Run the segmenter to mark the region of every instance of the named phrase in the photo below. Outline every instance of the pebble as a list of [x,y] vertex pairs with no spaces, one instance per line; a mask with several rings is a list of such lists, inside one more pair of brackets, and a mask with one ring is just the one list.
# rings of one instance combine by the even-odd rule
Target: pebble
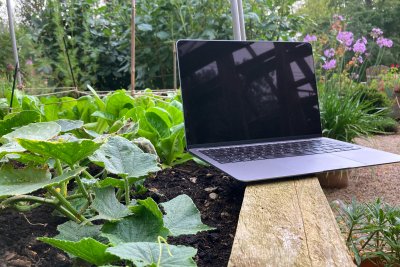
[[57,253],[56,255],[56,259],[60,261],[67,261],[68,259],[66,256],[60,253]]
[[209,195],[209,199],[210,198],[214,200],[217,199],[218,195],[219,194],[214,193],[210,193]]
[[227,212],[223,212],[220,214],[221,218],[225,218],[230,216],[231,215]]
[[22,259],[14,259],[16,260],[12,260],[8,262],[9,266],[18,267],[31,267],[32,263],[30,261]]
[[193,183],[197,183],[197,177],[190,177],[189,180]]
[[204,189],[206,192],[212,192],[216,190],[217,189],[219,188],[217,187],[208,187]]
[[214,175],[210,173],[208,173],[207,172],[206,177],[210,177]]

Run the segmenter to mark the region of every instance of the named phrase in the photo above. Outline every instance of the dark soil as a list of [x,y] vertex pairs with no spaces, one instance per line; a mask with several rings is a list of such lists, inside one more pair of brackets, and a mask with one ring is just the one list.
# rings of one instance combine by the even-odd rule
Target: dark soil
[[[213,266],[226,266],[229,259],[245,187],[243,184],[232,179],[214,168],[200,166],[192,162],[159,172],[155,178],[148,179],[145,184],[149,191],[146,195],[150,195],[158,202],[167,201],[181,194],[187,194],[192,198],[202,215],[202,222],[217,229],[212,231],[169,239],[170,244],[179,244],[191,246],[198,249],[196,261],[200,267]],[[52,216],[50,208],[42,207],[31,212],[23,213],[10,210],[0,212],[0,267],[12,266],[16,267],[45,266],[57,267],[72,266],[72,261],[64,253],[41,242],[36,240],[36,237],[45,236],[53,236],[57,234],[56,227],[65,221],[63,218]]]

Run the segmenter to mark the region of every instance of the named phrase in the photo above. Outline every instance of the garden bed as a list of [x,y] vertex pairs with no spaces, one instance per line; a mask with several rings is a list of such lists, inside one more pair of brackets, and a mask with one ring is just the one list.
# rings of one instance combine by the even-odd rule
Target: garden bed
[[[193,235],[169,239],[171,244],[182,244],[198,248],[196,259],[198,266],[227,266],[233,241],[245,187],[242,183],[236,181],[230,177],[211,167],[204,167],[190,162],[171,169],[160,171],[155,178],[147,179],[146,185],[149,190],[147,194],[154,198],[158,202],[163,202],[171,199],[180,194],[187,194],[192,198],[201,213],[203,223],[216,228],[216,230],[200,233]],[[49,216],[51,210],[44,207],[25,214],[10,210],[3,212],[0,217],[0,267],[7,266],[72,266],[72,261],[62,251],[36,240],[36,237],[45,236],[53,236],[57,234],[56,227],[64,221],[61,217]]]

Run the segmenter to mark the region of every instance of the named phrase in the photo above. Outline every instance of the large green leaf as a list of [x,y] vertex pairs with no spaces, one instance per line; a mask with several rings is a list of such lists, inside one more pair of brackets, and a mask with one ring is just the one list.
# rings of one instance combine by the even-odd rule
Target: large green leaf
[[30,111],[26,110],[28,111],[22,111],[18,113],[14,114],[11,114],[7,115],[3,121],[0,121],[0,136],[2,136],[11,132],[15,129],[14,128],[20,127],[26,125],[30,123],[39,122],[41,118],[41,116],[39,112],[35,111]]
[[[186,267],[197,266],[193,258],[196,254],[197,250],[191,247],[160,244],[153,242],[137,242],[135,243],[126,243],[120,244],[114,247],[109,247],[106,251],[124,260],[128,260],[134,263],[136,267],[156,266],[165,267]],[[160,255],[160,248],[161,250],[161,259],[159,259]]]
[[15,169],[12,165],[3,165],[0,169],[0,197],[7,196],[26,194],[30,193],[47,186],[59,184],[60,183],[71,179],[82,172],[85,168],[80,168],[70,171],[64,173],[64,174],[53,179],[51,179],[51,175],[48,169],[40,169],[32,167],[28,167],[23,169]]
[[153,130],[154,131],[162,138],[163,138],[167,137],[170,133],[170,128],[168,125],[167,121],[161,116],[157,113],[152,111],[150,112],[146,112],[145,116],[146,120]]
[[146,200],[138,200],[138,205],[133,208],[134,215],[123,218],[122,220],[115,222],[109,222],[105,223],[102,229],[103,235],[109,239],[111,243],[118,244],[128,242],[155,242],[159,236],[166,238],[169,232],[167,228],[164,227],[163,222],[162,214],[154,200],[148,197]]
[[68,132],[77,129],[81,128],[83,126],[84,122],[80,120],[73,120],[65,119],[61,119],[54,122],[58,123],[61,127],[61,132]]
[[82,259],[90,263],[97,265],[102,265],[116,261],[117,257],[105,251],[108,247],[108,246],[92,238],[85,238],[77,242],[56,239],[54,238],[40,237],[37,239],[62,250],[66,252]]
[[24,152],[25,150],[24,148],[17,143],[13,142],[12,143],[8,143],[2,146],[0,146],[0,159],[6,155],[7,154],[11,153]]
[[134,107],[134,99],[130,96],[126,94],[126,91],[122,90],[117,90],[112,94],[106,97],[104,101],[106,105],[105,111],[112,114],[118,118],[119,118],[124,115],[124,110],[128,110]]
[[192,158],[189,154],[184,151],[185,144],[184,133],[184,127],[182,122],[181,124],[174,126],[171,135],[165,138],[161,139],[159,146],[160,156],[163,162],[168,165],[172,165],[174,161],[180,158],[185,157],[188,161]]
[[129,177],[139,178],[139,177],[148,175],[150,172],[154,172],[159,170],[157,163],[156,157],[157,156],[145,153],[139,148],[131,142],[122,137],[117,136],[109,138],[107,143],[102,145],[89,159],[99,165],[106,168],[106,170],[114,174]]
[[81,139],[77,141],[66,142],[58,141],[41,141],[35,140],[19,139],[18,141],[21,146],[32,152],[45,156],[60,160],[66,163],[71,166],[81,160],[93,154],[102,144],[86,139]]
[[60,233],[58,235],[54,237],[55,239],[71,241],[76,242],[84,238],[89,238],[89,237],[97,239],[100,236],[101,232],[100,230],[102,226],[100,225],[82,225],[78,224],[72,221],[68,221],[56,227],[59,232]]
[[91,206],[95,210],[99,213],[99,214],[91,219],[92,220],[102,219],[107,220],[118,220],[131,214],[131,211],[124,205],[119,202],[115,196],[115,191],[114,187],[108,187],[104,188],[95,188],[95,198]]
[[196,207],[192,200],[189,196],[183,194],[167,202],[161,204],[167,214],[164,217],[164,221],[165,225],[170,231],[173,236],[185,235],[192,234],[196,234],[197,232],[210,230],[214,229],[202,223],[200,213]]
[[46,140],[50,139],[59,134],[61,130],[61,126],[55,122],[39,122],[37,123],[32,123],[28,125],[19,128],[3,136],[0,140],[0,142],[4,143],[8,143],[13,141],[16,139],[20,138],[32,140]]

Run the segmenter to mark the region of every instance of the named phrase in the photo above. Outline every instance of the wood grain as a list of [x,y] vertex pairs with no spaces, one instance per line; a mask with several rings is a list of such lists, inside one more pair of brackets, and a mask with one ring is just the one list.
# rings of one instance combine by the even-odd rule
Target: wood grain
[[247,186],[243,202],[230,259],[228,266],[233,267],[249,266],[254,267],[263,266],[342,266],[354,266],[332,212],[316,177],[298,180],[282,181]]

